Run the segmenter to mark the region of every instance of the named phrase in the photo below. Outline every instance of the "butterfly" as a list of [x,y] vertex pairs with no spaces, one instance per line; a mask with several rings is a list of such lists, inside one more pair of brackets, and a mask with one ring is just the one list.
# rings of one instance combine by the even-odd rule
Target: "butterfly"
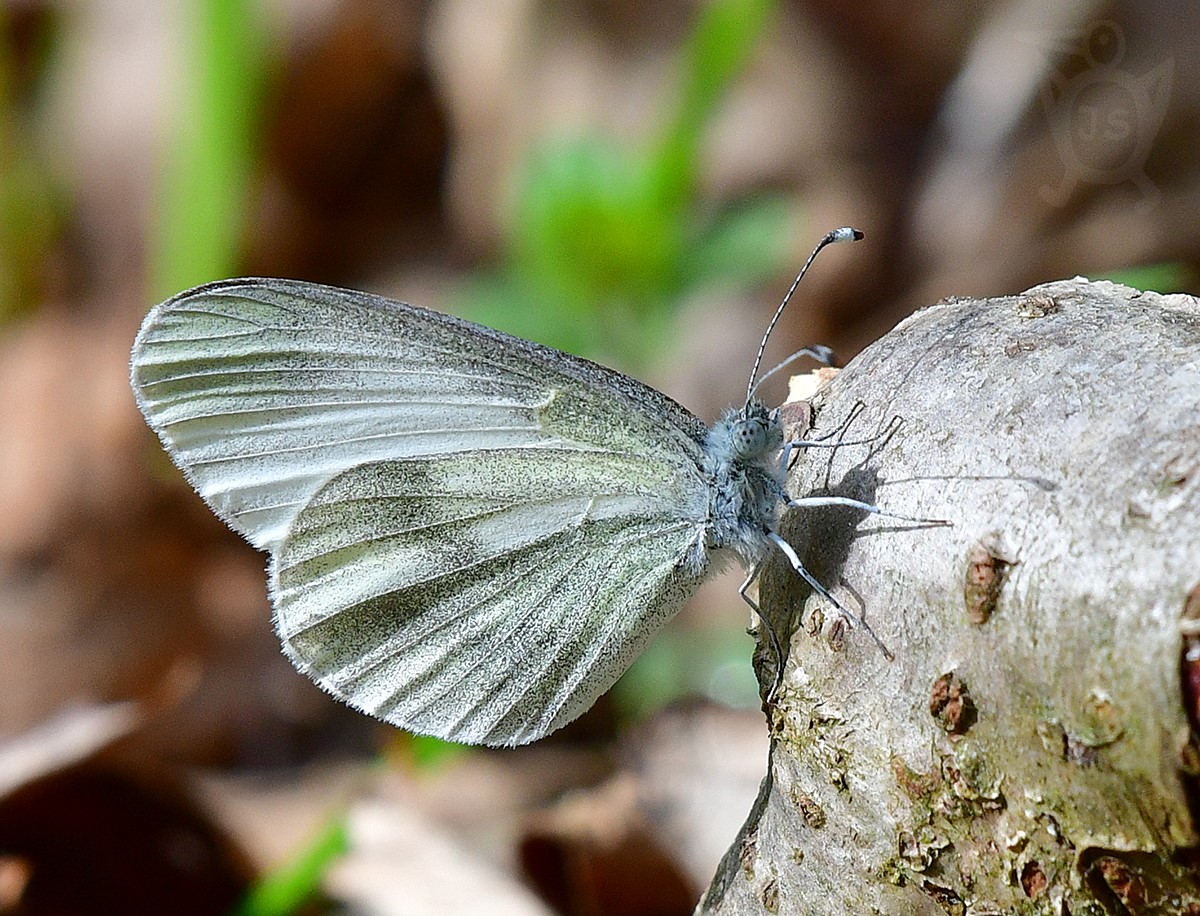
[[[852,622],[859,622],[810,575],[776,527],[785,506],[843,504],[879,512],[874,506],[837,496],[792,500],[783,484],[789,453],[810,443],[785,443],[779,415],[756,399],[754,383],[767,340],[759,347],[743,407],[730,409],[710,427],[666,395],[602,365],[465,321],[370,294],[281,279],[236,279],[195,287],[160,304],[147,315],[132,350],[131,381],[138,405],[173,460],[215,513],[269,557],[269,590],[283,651],[301,672],[350,705],[405,729],[465,743],[516,745],[535,740],[578,717],[620,676],[651,637],[716,569],[735,558],[751,571],[741,595],[773,548]],[[827,234],[792,287],[825,243],[863,237],[856,229]]]

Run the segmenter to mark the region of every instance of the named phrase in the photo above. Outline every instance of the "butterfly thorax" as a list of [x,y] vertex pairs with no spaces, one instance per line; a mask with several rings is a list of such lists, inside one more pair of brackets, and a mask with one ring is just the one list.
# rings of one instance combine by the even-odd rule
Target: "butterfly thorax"
[[783,441],[782,427],[777,415],[757,401],[751,401],[745,408],[728,410],[710,429],[704,442],[704,469],[710,480],[708,516],[706,526],[706,545],[713,550],[727,548],[735,551],[747,565],[754,565],[768,547],[768,532],[774,529],[782,501],[785,497],[777,456]]

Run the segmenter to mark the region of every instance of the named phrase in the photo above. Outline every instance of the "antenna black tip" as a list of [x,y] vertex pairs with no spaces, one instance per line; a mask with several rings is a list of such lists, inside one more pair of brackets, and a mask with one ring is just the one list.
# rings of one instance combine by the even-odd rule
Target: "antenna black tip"
[[827,233],[815,247],[786,294],[767,327],[755,358],[747,387],[746,408],[747,412],[753,397],[757,375],[768,339],[777,322],[799,283],[817,255],[826,245],[836,242],[861,240],[864,236],[863,231],[850,227],[842,227]]

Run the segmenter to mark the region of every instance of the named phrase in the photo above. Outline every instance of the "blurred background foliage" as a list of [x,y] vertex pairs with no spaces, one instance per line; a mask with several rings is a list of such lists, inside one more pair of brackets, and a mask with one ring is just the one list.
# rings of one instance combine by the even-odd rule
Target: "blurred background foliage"
[[51,253],[62,232],[69,200],[51,163],[41,155],[35,135],[36,123],[55,51],[54,23],[49,17],[23,16],[0,6],[0,30],[7,38],[0,46],[0,321],[8,320],[39,302],[46,289],[43,277]]
[[182,4],[180,26],[184,40],[178,44],[179,78],[170,132],[161,154],[154,209],[148,216],[151,296],[157,301],[183,289],[235,273],[239,265],[251,179],[259,151],[255,143],[261,129],[261,104],[271,76],[266,35],[257,4],[242,0],[213,0]]
[[[453,0],[181,0],[165,4],[15,0],[0,4],[0,517],[0,741],[18,742],[74,708],[137,700],[138,727],[97,741],[142,790],[166,774],[276,772],[344,756],[354,771],[381,752],[388,771],[406,774],[403,801],[467,836],[487,811],[490,861],[520,860],[525,877],[557,911],[609,909],[564,877],[581,848],[514,824],[513,805],[546,806],[570,788],[600,783],[652,745],[648,732],[692,702],[748,712],[755,735],[757,697],[735,577],[712,584],[590,715],[540,749],[469,754],[377,726],[324,697],[278,657],[258,556],[218,523],[169,466],[139,419],[126,386],[128,346],[148,305],[194,283],[240,274],[289,276],[368,289],[452,312],[609,363],[660,387],[706,418],[737,398],[762,328],[794,271],[823,231],[847,223],[867,230],[866,243],[824,255],[779,329],[778,354],[818,341],[848,357],[914,309],[948,295],[999,295],[1079,272],[1161,291],[1197,291],[1200,260],[1200,57],[1200,9],[1157,1],[1042,5],[1014,0],[895,7],[802,0],[669,0],[660,4]],[[225,849],[219,903],[193,912],[290,912],[301,906],[353,843],[343,814],[354,791],[326,784],[296,804],[316,812],[292,830],[262,829],[262,787],[211,790],[233,835],[203,841]],[[31,797],[0,785],[0,879],[19,865],[15,894],[0,880],[0,912],[40,912],[34,905],[54,870],[29,855],[16,823],[88,833],[44,798],[28,809],[3,807]],[[698,893],[716,861],[676,848],[682,886]],[[755,774],[713,840],[718,853],[752,799]],[[716,737],[720,757],[762,760],[759,744]],[[92,859],[129,857],[119,837],[98,831]],[[587,859],[615,887],[627,861]]]
[[478,278],[464,294],[459,309],[478,321],[567,350],[635,368],[648,366],[665,344],[670,325],[690,290],[714,284],[746,284],[776,275],[785,264],[786,205],[775,195],[738,200],[713,212],[697,194],[703,142],[715,109],[754,51],[775,4],[761,0],[732,0],[701,8],[674,61],[673,107],[654,114],[654,122],[640,142],[621,142],[594,130],[582,136],[540,136],[518,164],[502,226],[500,261],[493,273]]

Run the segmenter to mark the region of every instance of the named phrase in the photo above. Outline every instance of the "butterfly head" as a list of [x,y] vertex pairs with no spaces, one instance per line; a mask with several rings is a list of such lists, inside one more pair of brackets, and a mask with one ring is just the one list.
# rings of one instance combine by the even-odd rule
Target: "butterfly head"
[[783,441],[782,427],[777,411],[769,410],[758,400],[750,400],[732,422],[730,428],[730,444],[735,458],[748,462],[760,461],[780,449]]

